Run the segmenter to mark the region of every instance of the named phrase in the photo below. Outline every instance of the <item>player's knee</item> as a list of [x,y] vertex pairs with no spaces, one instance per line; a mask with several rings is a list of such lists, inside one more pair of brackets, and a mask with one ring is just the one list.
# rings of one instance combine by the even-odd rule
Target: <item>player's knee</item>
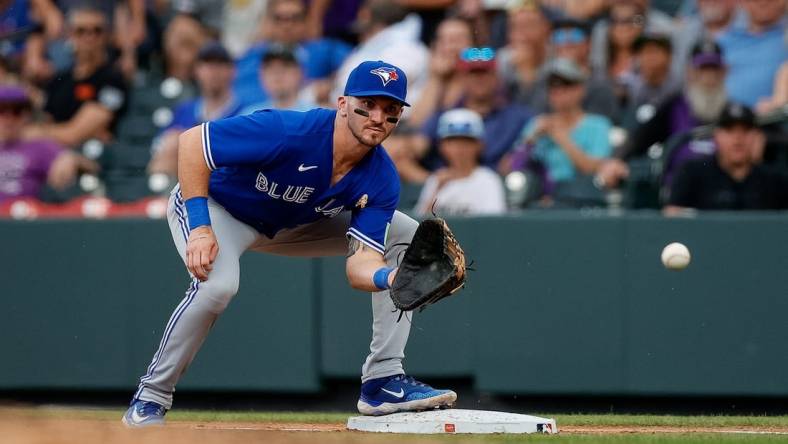
[[202,301],[202,304],[205,309],[216,314],[221,314],[226,308],[231,300],[237,292],[239,285],[238,280],[232,280],[228,279],[220,280],[219,279],[213,280],[209,279],[203,283]]

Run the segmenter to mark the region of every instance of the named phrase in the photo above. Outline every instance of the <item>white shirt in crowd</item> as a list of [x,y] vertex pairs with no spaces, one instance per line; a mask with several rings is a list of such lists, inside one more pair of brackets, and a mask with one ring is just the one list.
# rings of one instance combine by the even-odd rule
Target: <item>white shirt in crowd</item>
[[431,214],[431,202],[427,201],[433,197],[437,197],[434,209],[435,213],[439,215],[482,215],[501,214],[506,211],[506,206],[503,182],[497,173],[487,167],[479,166],[467,177],[449,181],[435,194],[437,186],[437,181],[434,174],[428,177],[422,190],[416,207],[420,214]]

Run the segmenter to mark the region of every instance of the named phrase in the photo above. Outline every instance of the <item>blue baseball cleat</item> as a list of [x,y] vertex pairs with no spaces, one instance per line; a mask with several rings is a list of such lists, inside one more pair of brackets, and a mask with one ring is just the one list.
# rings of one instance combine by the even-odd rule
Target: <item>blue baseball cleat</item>
[[456,393],[450,390],[441,390],[435,389],[406,375],[397,375],[371,380],[362,384],[361,395],[357,404],[358,411],[365,415],[382,415],[405,411],[419,411],[451,406],[457,399]]
[[155,402],[135,399],[122,418],[122,422],[129,427],[140,427],[161,425],[165,424],[164,416],[167,411],[163,406]]

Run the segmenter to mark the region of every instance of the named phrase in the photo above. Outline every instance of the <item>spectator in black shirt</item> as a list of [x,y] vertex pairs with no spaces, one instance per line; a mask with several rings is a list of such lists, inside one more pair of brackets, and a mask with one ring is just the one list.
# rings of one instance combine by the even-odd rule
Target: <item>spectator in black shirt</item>
[[688,209],[709,210],[775,210],[788,208],[788,176],[759,164],[759,151],[763,142],[762,133],[756,128],[754,114],[749,108],[738,104],[728,104],[724,110],[714,131],[714,141],[717,147],[716,154],[707,158],[688,161],[679,171],[673,183],[670,195],[669,204],[664,210],[667,215],[680,214]]
[[74,51],[74,64],[70,69],[58,73],[46,89],[46,98],[45,110],[52,121],[33,128],[31,132],[51,138],[66,146],[75,147],[92,138],[97,138],[107,142],[111,139],[115,123],[126,107],[127,99],[127,87],[121,73],[113,67],[108,56],[108,19],[102,10],[89,7],[81,7],[70,10],[67,16],[69,39]]

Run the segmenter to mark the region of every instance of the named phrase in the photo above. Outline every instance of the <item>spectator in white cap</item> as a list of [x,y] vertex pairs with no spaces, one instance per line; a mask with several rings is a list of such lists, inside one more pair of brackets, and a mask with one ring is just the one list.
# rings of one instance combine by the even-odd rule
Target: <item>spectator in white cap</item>
[[422,215],[427,215],[433,212],[443,215],[462,215],[499,214],[506,211],[504,189],[501,179],[492,169],[480,165],[479,160],[483,150],[484,124],[482,118],[477,112],[463,108],[458,108],[443,113],[438,122],[439,151],[447,165],[431,174],[426,181],[416,207],[417,212]]

